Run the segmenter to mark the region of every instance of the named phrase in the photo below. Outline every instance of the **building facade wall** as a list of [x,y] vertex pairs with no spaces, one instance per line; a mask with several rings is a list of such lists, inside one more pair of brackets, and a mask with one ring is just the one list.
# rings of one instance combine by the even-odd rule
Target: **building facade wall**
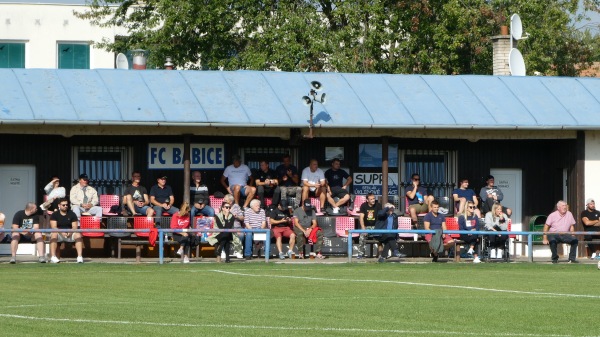
[[[478,192],[491,168],[506,168],[521,169],[523,173],[523,216],[550,213],[557,200],[561,199],[563,194],[563,170],[573,171],[576,161],[576,139],[540,140],[482,140],[475,142],[457,139],[441,139],[389,138],[389,144],[398,146],[399,151],[408,150],[421,151],[426,154],[438,151],[453,151],[456,155],[456,173],[447,183],[454,185],[461,176],[469,179],[474,190]],[[138,170],[142,173],[143,183],[148,189],[156,183],[155,178],[159,172],[148,169],[148,143],[174,143],[183,144],[183,136],[77,136],[71,137],[0,134],[1,144],[15,144],[0,152],[0,164],[28,164],[36,166],[37,202],[42,202],[43,188],[52,175],[58,175],[64,183],[75,180],[79,172],[75,172],[72,153],[74,147],[94,147],[105,148],[123,146],[131,148],[131,166],[127,169],[126,178],[130,178],[131,170]],[[348,168],[351,174],[355,172],[380,172],[381,168],[363,168],[358,165],[358,149],[360,144],[379,144],[382,138],[327,138],[306,140],[291,145],[289,140],[277,138],[245,137],[191,136],[191,143],[222,143],[225,148],[225,166],[230,164],[231,154],[240,153],[247,158],[260,159],[261,155],[244,153],[249,149],[276,150],[289,151],[300,171],[307,166],[311,158],[316,158],[324,169],[330,165],[325,160],[325,147],[344,147],[344,159],[342,166]],[[173,187],[177,204],[183,200],[183,170],[160,170],[169,176],[168,183]],[[219,182],[223,170],[200,170],[211,192],[224,191]],[[588,135],[587,143],[595,144],[595,152],[586,156],[600,157],[600,136]],[[597,171],[598,160],[590,160],[586,165],[586,171]],[[390,173],[399,173],[401,185],[406,175],[403,168],[390,168]],[[575,196],[578,192],[571,188],[568,193]],[[279,155],[271,156],[271,161],[278,161]],[[595,197],[591,188],[585,195]],[[587,182],[587,187],[599,184]],[[586,175],[594,180],[594,174]]]
[[[57,44],[66,42],[79,43],[87,43],[98,42],[103,40],[114,41],[116,35],[124,35],[125,32],[115,28],[103,28],[91,25],[89,21],[80,19],[74,16],[73,11],[82,12],[88,7],[81,5],[57,5],[35,4],[0,4],[0,41],[7,42],[25,42],[25,68],[57,68],[58,62],[58,55]],[[90,68],[115,68],[115,54],[91,46],[90,51]]]

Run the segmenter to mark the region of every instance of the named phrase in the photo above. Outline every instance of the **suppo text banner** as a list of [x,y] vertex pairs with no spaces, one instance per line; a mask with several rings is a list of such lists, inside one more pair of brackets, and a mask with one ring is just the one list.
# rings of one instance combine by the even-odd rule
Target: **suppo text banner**
[[[150,143],[148,146],[148,169],[183,169],[183,160],[184,144],[160,143]],[[224,144],[190,144],[190,163],[191,169],[202,169],[206,170],[215,169],[222,169],[225,167],[224,156]]]
[[[369,193],[372,193],[377,196],[382,196],[382,173],[354,173],[352,182],[354,190],[354,195],[365,195]],[[398,173],[388,173],[388,195],[398,195]]]

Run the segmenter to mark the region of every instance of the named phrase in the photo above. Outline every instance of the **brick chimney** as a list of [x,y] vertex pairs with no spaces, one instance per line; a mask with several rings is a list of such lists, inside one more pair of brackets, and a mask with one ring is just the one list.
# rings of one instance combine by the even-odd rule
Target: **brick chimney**
[[[509,76],[511,75],[509,67],[509,63],[510,43],[511,35],[498,35],[496,36],[492,36],[491,38],[493,45],[493,75],[501,75]],[[513,48],[517,48],[517,41],[513,39]]]

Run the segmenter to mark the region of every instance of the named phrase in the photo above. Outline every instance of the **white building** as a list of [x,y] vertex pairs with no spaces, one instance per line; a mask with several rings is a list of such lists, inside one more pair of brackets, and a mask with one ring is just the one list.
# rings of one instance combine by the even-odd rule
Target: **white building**
[[46,1],[20,0],[0,2],[0,68],[54,68],[77,69],[115,68],[115,53],[95,48],[92,43],[107,39],[113,42],[116,35],[124,35],[124,31],[119,28],[104,28],[91,25],[89,21],[77,18],[73,12],[83,12],[87,9],[86,0],[50,0]]

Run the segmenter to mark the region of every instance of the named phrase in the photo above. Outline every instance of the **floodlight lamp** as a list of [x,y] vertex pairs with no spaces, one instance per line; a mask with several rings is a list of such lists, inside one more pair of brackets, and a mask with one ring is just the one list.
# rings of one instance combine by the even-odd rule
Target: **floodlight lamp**
[[316,81],[311,81],[311,85],[314,90],[318,91],[322,89],[322,84],[320,82]]
[[324,92],[320,97],[320,102],[321,104],[325,104],[326,100],[326,95]]
[[303,96],[302,99],[303,104],[306,106],[310,106],[310,105],[312,102],[312,100],[307,96]]

